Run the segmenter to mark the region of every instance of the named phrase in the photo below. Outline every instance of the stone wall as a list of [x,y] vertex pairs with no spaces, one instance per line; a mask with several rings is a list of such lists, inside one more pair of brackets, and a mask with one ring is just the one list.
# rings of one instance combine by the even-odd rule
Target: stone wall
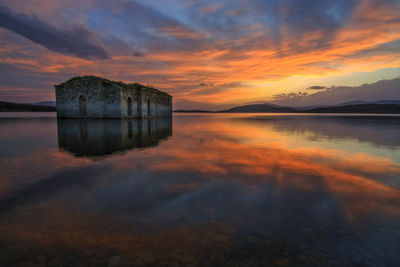
[[[160,94],[157,92],[159,91],[152,88],[146,88],[142,89],[142,116],[144,117],[165,116],[169,116],[172,112],[172,102],[171,104],[172,99],[170,95],[164,94]],[[150,108],[148,108],[148,103],[150,103]],[[148,111],[150,111],[150,115],[149,113]]]
[[137,83],[131,84],[127,84],[120,82],[116,82],[93,76],[85,76],[83,77],[76,77],[64,83],[55,86],[56,92],[57,114],[58,118],[142,118],[168,116],[172,116],[172,97],[166,93],[160,91],[154,88],[148,87]]
[[[140,105],[141,101],[141,93],[139,89],[135,86],[123,86],[121,89],[121,100],[120,98],[121,106],[121,117],[124,118],[132,117],[137,118],[142,117],[141,109]],[[131,98],[132,103],[131,108],[131,116],[128,115],[128,98]]]
[[99,98],[99,100],[103,99],[104,101],[103,106],[104,104],[104,109],[103,118],[120,118],[121,114],[121,101],[120,103],[121,96],[120,85],[110,82],[106,80],[103,80],[98,83],[100,83],[100,87],[102,87],[103,98]]

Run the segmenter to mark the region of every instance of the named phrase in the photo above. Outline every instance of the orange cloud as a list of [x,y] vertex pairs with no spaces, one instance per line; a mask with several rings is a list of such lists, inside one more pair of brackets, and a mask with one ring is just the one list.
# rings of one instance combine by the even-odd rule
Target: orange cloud
[[[269,27],[259,21],[241,25],[243,17],[253,15],[250,7],[239,9],[234,6],[219,4],[201,7],[210,16],[223,16],[236,10],[243,10],[237,14],[238,23],[231,24],[219,17],[223,23],[214,29],[202,24],[192,27],[157,13],[150,14],[162,22],[149,22],[154,29],[135,32],[128,36],[118,36],[103,29],[99,34],[105,49],[113,59],[89,60],[50,52],[36,44],[27,44],[3,32],[0,38],[2,44],[0,62],[17,67],[28,73],[38,72],[50,75],[48,85],[63,81],[65,74],[72,75],[97,74],[113,79],[129,82],[136,81],[156,86],[173,94],[176,101],[187,100],[216,104],[233,103],[237,104],[259,100],[273,100],[273,95],[299,91],[298,84],[288,79],[293,76],[310,77],[318,77],[322,80],[358,72],[372,72],[385,68],[399,68],[399,52],[385,49],[383,45],[400,40],[400,9],[388,4],[376,4],[375,1],[364,0],[360,2],[342,24],[327,35],[327,29],[321,26],[302,32],[303,25],[299,25],[299,33],[293,33],[292,25],[283,23],[276,29]],[[122,16],[124,9],[115,2],[110,10]],[[79,16],[84,16],[86,11],[93,7],[93,1],[87,1]],[[290,9],[282,7],[277,15],[282,16],[289,16]],[[214,84],[214,91],[198,85],[202,83]],[[48,2],[45,8],[56,13],[54,4]],[[184,8],[198,8],[199,3],[195,2]],[[218,32],[218,28],[226,25],[231,25],[222,32]],[[228,86],[232,84],[244,84],[244,87]],[[218,10],[225,11],[220,14],[213,14]],[[219,22],[210,18],[210,24]],[[139,49],[141,57],[134,56]],[[146,7],[146,12],[156,12]],[[29,56],[14,56],[21,53]],[[362,84],[360,79],[353,83]],[[208,18],[194,22],[200,23]],[[58,8],[64,7],[64,1]],[[54,97],[49,93],[49,99]]]

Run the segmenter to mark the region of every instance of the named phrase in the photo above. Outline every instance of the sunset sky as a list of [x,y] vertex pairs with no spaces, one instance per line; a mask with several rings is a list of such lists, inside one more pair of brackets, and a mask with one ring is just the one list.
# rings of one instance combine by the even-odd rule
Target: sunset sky
[[219,109],[241,104],[266,102],[297,106],[332,104],[360,99],[365,100],[400,99],[400,0],[174,0],[12,0],[0,0],[0,101],[35,102],[55,99],[53,85],[78,75],[96,75],[115,80],[149,84],[166,91],[174,97],[174,109],[185,108]]

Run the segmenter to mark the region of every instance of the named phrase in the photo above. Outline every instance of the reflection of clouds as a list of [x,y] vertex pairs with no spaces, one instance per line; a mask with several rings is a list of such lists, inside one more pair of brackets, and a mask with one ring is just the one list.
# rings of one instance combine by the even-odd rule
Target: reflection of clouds
[[[258,116],[251,116],[243,120],[249,122],[256,124],[254,128],[262,128],[264,127],[273,128],[273,132],[278,135],[282,135],[281,132],[303,135],[308,135],[310,139],[314,139],[321,140],[325,139],[346,140],[356,140],[359,142],[366,142],[371,143],[377,146],[384,146],[391,149],[397,148],[400,145],[398,141],[398,134],[400,130],[400,116],[359,116],[355,115],[351,116],[329,115],[324,116],[288,116],[284,117]],[[379,135],[376,131],[376,127],[379,127]]]
[[[384,157],[378,157],[363,153],[351,152],[313,147],[292,149],[286,148],[282,143],[264,141],[262,145],[247,145],[245,140],[260,136],[274,136],[278,134],[272,129],[264,128],[262,132],[253,131],[254,125],[249,126],[250,130],[246,128],[246,124],[232,124],[219,121],[195,125],[196,131],[184,133],[179,139],[179,145],[173,142],[159,150],[155,160],[160,159],[157,163],[151,166],[153,170],[173,172],[197,172],[210,179],[233,181],[243,184],[261,185],[271,180],[283,186],[294,186],[302,190],[315,191],[327,190],[338,198],[347,214],[352,216],[367,214],[373,211],[384,210],[391,213],[400,213],[399,204],[400,191],[394,187],[390,186],[392,179],[400,174],[400,164]],[[362,201],[367,194],[372,199],[368,201]],[[377,192],[381,192],[378,197],[374,197]],[[317,176],[320,182],[314,183]],[[322,182],[324,188],[320,188]]]
[[[244,145],[215,140],[202,145],[202,150],[194,152],[184,149],[174,151],[171,160],[157,164],[154,168],[160,171],[196,171],[220,179],[236,180],[237,182],[247,184],[247,183],[262,184],[271,179],[283,185],[290,185],[313,191],[320,191],[319,184],[315,185],[314,180],[306,177],[318,177],[323,181],[325,186],[331,190],[333,194],[345,198],[344,202],[356,195],[362,198],[366,195],[373,195],[378,191],[384,193],[376,200],[384,202],[375,204],[367,203],[366,209],[374,208],[375,210],[382,209],[389,211],[393,209],[400,213],[398,199],[400,195],[400,191],[372,179],[384,175],[393,175],[400,174],[400,165],[394,163],[387,159],[380,159],[365,155],[357,155],[353,156],[346,153],[342,154],[318,149],[296,149],[292,151],[271,148],[267,149],[261,148],[250,148]],[[352,203],[344,204],[344,209],[350,208],[350,214]],[[292,177],[287,177],[289,173]]]
[[[280,198],[285,198],[289,188],[309,194],[326,194],[334,199],[334,203],[338,204],[348,219],[359,221],[365,217],[374,217],[378,211],[394,215],[399,214],[399,201],[400,193],[396,186],[396,178],[400,173],[400,165],[389,158],[358,152],[353,152],[317,147],[301,147],[301,143],[295,148],[288,147],[294,137],[275,130],[274,128],[250,124],[204,118],[194,121],[187,117],[176,117],[176,131],[174,138],[156,148],[150,148],[144,153],[129,153],[124,158],[112,160],[113,166],[123,174],[135,168],[135,184],[126,184],[126,188],[143,188],[134,194],[138,196],[136,203],[142,204],[132,206],[132,209],[155,213],[161,211],[178,212],[178,217],[188,212],[182,206],[192,206],[193,199],[201,198],[210,199],[210,195],[203,195],[218,183],[226,185],[233,184],[226,198],[230,201],[238,196],[233,195],[234,188],[238,187],[236,193],[247,199],[244,195],[245,188],[258,188],[255,194],[260,194],[267,186],[272,186],[274,192],[281,194]],[[215,213],[223,214],[226,207],[216,207]],[[245,209],[245,205],[253,205],[242,201],[237,207]],[[156,217],[166,220],[172,216],[165,212],[164,216]],[[152,199],[153,205],[141,203],[148,198]],[[222,188],[214,189],[216,195],[221,195]],[[215,205],[216,199],[211,198],[210,206]],[[119,202],[130,201],[123,197]],[[113,198],[112,194],[104,199]],[[206,214],[211,215],[208,207]],[[148,180],[149,175],[154,178]],[[299,143],[302,139],[296,139]]]
[[[1,178],[0,193],[4,194],[2,197],[15,190],[19,190],[23,187],[37,182],[45,177],[49,177],[57,170],[83,166],[89,163],[87,160],[77,160],[70,156],[59,152],[56,148],[56,141],[57,133],[55,125],[55,118],[20,118],[6,119],[4,118],[0,120],[0,142],[2,150],[0,152],[0,160]],[[44,168],[38,168],[38,166],[47,166]]]
[[[28,187],[20,188],[16,194],[9,194],[7,207],[0,216],[7,216],[7,220],[0,220],[0,235],[2,240],[21,240],[27,246],[57,254],[73,251],[97,265],[106,264],[112,255],[119,255],[130,264],[148,264],[164,261],[166,265],[176,261],[204,263],[233,260],[233,264],[242,263],[253,257],[261,263],[273,264],[287,252],[296,266],[295,255],[312,254],[303,265],[313,265],[319,251],[314,253],[316,247],[330,259],[336,259],[339,252],[346,262],[358,250],[371,254],[374,265],[380,257],[394,258],[388,263],[396,263],[397,244],[396,235],[389,236],[379,229],[384,226],[388,233],[399,230],[396,224],[400,214],[400,190],[393,183],[400,173],[400,164],[386,157],[315,146],[289,146],[293,139],[300,143],[302,139],[275,128],[246,122],[205,116],[195,119],[191,116],[175,116],[174,121],[174,137],[146,150],[128,150],[123,156],[112,156],[96,161],[71,156],[67,153],[44,150],[18,157],[23,166],[35,155],[32,168],[48,164],[49,168],[37,170],[35,175],[42,178]],[[383,240],[387,247],[383,249],[370,244]],[[9,180],[23,175],[23,171],[8,174]]]

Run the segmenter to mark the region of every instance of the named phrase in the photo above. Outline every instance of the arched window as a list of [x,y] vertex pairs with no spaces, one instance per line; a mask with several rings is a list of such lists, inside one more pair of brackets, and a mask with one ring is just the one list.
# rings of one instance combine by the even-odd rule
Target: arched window
[[127,99],[127,114],[128,116],[132,116],[132,99],[133,98],[129,97]]
[[148,99],[147,104],[147,115],[150,116],[151,116],[151,110],[150,106],[151,102],[150,104],[150,99]]
[[86,101],[86,97],[84,95],[80,95],[79,98],[79,115],[82,116],[86,116],[87,114]]

